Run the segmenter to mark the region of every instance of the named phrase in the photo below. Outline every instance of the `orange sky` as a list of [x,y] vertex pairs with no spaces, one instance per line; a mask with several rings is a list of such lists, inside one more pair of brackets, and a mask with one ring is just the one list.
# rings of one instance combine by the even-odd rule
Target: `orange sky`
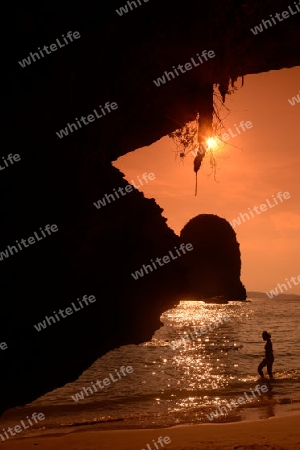
[[[176,158],[175,145],[167,136],[148,147],[141,148],[118,159],[114,164],[125,174],[128,181],[146,173],[154,172],[156,179],[141,188],[146,197],[155,199],[164,210],[163,214],[168,220],[168,224],[178,235],[183,226],[193,217],[201,213],[217,215],[231,221],[254,207],[266,202],[267,198],[273,206],[272,195],[276,196],[279,191],[290,193],[290,198],[258,215],[254,212],[254,216],[235,228],[242,255],[242,281],[248,290],[268,291],[276,287],[277,283],[284,283],[286,278],[297,277],[300,273],[300,150],[299,145],[300,115],[300,103],[292,107],[287,100],[300,93],[300,67],[244,77],[244,87],[240,89],[241,79],[235,84],[240,88],[234,94],[226,97],[226,106],[231,110],[224,122],[225,129],[230,128],[234,131],[234,124],[251,120],[253,127],[226,142],[240,148],[227,145],[216,154],[217,162],[217,184],[210,173],[209,157],[205,157],[198,175],[198,197],[194,196],[195,178],[193,170],[193,158],[190,153],[183,162]],[[290,289],[286,293],[300,294],[300,284]]]

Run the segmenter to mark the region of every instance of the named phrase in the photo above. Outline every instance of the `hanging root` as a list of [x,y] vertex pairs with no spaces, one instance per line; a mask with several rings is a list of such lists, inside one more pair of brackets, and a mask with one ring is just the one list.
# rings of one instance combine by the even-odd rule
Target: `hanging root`
[[205,152],[202,154],[198,153],[194,160],[194,171],[196,175],[196,181],[195,192],[195,196],[197,196],[197,174],[201,166],[201,164],[205,154]]

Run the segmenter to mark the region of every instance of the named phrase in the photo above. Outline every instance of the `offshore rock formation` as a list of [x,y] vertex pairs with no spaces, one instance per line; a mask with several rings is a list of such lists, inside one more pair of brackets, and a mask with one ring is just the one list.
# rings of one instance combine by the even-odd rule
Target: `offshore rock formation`
[[186,255],[184,260],[185,270],[188,282],[188,292],[189,298],[199,299],[199,297],[207,298],[215,296],[221,296],[226,299],[231,300],[239,300],[246,299],[246,290],[240,280],[241,264],[239,245],[236,239],[236,234],[230,225],[226,220],[214,215],[206,214],[202,214],[197,216],[189,221],[182,230],[180,237],[182,242],[192,242],[194,250]]
[[[167,226],[160,207],[136,191],[98,211],[92,204],[107,193],[127,184],[121,173],[111,167],[111,162],[120,156],[154,142],[200,114],[203,127],[210,128],[213,108],[213,83],[217,83],[224,98],[231,81],[242,75],[300,65],[300,13],[256,36],[248,30],[276,11],[284,11],[285,1],[231,0],[193,1],[189,6],[169,0],[150,2],[121,17],[114,11],[124,2],[74,1],[61,2],[41,3],[36,9],[24,6],[5,16],[6,35],[15,37],[3,49],[2,57],[5,62],[3,89],[1,100],[3,112],[2,155],[20,153],[21,161],[0,173],[2,227],[0,251],[48,223],[57,224],[59,231],[53,236],[0,262],[1,285],[0,340],[7,343],[8,348],[0,351],[0,410],[30,402],[44,393],[75,379],[100,356],[117,346],[148,340],[160,325],[159,314],[175,304],[188,289],[181,258],[136,281],[129,275],[151,259],[165,254],[179,243],[179,239]],[[54,311],[64,308],[83,294],[96,295],[97,303],[39,333],[32,326]],[[158,88],[152,82],[172,66],[183,63],[203,49],[216,51],[214,59]],[[69,123],[108,102],[117,102],[119,107],[113,114],[74,132],[60,140],[55,133]],[[18,62],[39,48],[50,44],[70,30],[80,32],[81,38],[22,69]]]

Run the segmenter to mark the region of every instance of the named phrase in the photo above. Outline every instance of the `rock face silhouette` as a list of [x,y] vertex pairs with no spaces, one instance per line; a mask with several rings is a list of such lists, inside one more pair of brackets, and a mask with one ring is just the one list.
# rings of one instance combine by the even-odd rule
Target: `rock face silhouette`
[[[2,155],[20,154],[21,162],[0,172],[0,187],[6,198],[1,202],[2,230],[0,237],[0,251],[49,223],[57,224],[59,231],[53,236],[0,262],[1,278],[0,342],[5,341],[9,348],[0,351],[0,410],[30,402],[44,393],[75,379],[99,357],[115,347],[148,340],[160,325],[160,314],[175,304],[186,290],[182,258],[138,280],[132,280],[131,273],[154,258],[166,255],[180,239],[167,226],[160,207],[137,191],[98,210],[92,204],[106,194],[127,184],[121,173],[112,167],[111,162],[131,151],[153,143],[195,117],[198,111],[204,125],[210,127],[213,102],[213,84],[217,83],[224,98],[231,81],[242,75],[300,65],[300,13],[254,37],[248,29],[278,10],[285,10],[283,1],[195,1],[188,7],[170,0],[149,2],[120,18],[114,10],[120,7],[120,1],[103,2],[88,0],[83,2],[43,3],[36,9],[16,9],[6,17],[7,36],[14,36],[14,42],[3,49],[5,65],[2,99],[3,118]],[[86,309],[38,333],[32,326],[85,294],[96,295],[97,301]],[[214,50],[217,57],[157,88],[152,81],[176,64],[183,64],[203,49]],[[81,39],[22,68],[18,62],[39,48],[53,43],[69,30],[80,32]],[[118,110],[60,139],[55,133],[82,116],[86,116],[107,102],[117,102]],[[221,285],[239,299],[238,280],[239,263],[236,255],[235,281],[225,275]],[[224,258],[231,253],[227,247]]]
[[197,216],[189,221],[184,227],[181,232],[180,237],[181,242],[192,242],[194,250],[188,253],[184,259],[185,271],[188,283],[188,292],[189,298],[193,298],[219,296],[233,300],[242,300],[246,299],[246,290],[240,280],[241,264],[239,245],[236,239],[236,234],[229,223],[225,220],[215,215],[205,214]]

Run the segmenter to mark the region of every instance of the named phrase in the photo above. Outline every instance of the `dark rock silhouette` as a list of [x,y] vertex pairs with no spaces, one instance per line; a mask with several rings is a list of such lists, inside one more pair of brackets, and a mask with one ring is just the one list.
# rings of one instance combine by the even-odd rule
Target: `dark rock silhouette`
[[216,296],[221,296],[225,299],[232,300],[242,300],[246,299],[246,290],[240,280],[241,264],[239,245],[236,239],[236,234],[229,223],[226,220],[214,215],[208,214],[202,214],[195,217],[188,222],[181,231],[180,238],[181,242],[192,242],[194,249],[185,256],[184,261],[185,271],[188,282],[188,292],[189,298],[199,299],[200,297],[205,298]]
[[[131,151],[154,142],[200,114],[204,128],[211,126],[213,82],[220,84],[222,95],[226,96],[230,82],[242,75],[300,65],[299,43],[300,39],[299,14],[254,37],[249,29],[273,13],[285,9],[285,1],[245,2],[213,0],[205,3],[197,1],[188,6],[169,0],[147,3],[120,18],[114,10],[120,6],[120,1],[101,2],[93,0],[75,3],[67,0],[58,4],[41,3],[38,8],[15,8],[6,16],[3,29],[10,38],[1,55],[5,64],[1,103],[3,111],[2,156],[12,153],[20,154],[21,162],[0,172],[0,188],[4,198],[1,203],[2,229],[0,237],[0,251],[48,223],[57,225],[60,232],[0,262],[1,285],[0,342],[7,342],[9,348],[0,351],[0,410],[27,403],[46,392],[75,379],[101,355],[118,346],[146,341],[160,325],[159,315],[179,300],[187,287],[181,258],[136,281],[129,275],[151,259],[167,253],[180,240],[167,226],[160,207],[136,191],[98,211],[92,204],[113,189],[127,185],[121,173],[111,167],[111,162]],[[83,294],[94,294],[98,300],[86,309],[38,333],[33,326],[55,310],[66,307]],[[152,81],[176,64],[183,64],[203,49],[216,51],[216,58],[157,88]],[[119,108],[111,114],[59,140],[56,133],[77,117],[86,116],[106,101],[117,102]],[[17,62],[44,45],[49,45],[70,30],[80,32],[81,39],[23,68]]]

